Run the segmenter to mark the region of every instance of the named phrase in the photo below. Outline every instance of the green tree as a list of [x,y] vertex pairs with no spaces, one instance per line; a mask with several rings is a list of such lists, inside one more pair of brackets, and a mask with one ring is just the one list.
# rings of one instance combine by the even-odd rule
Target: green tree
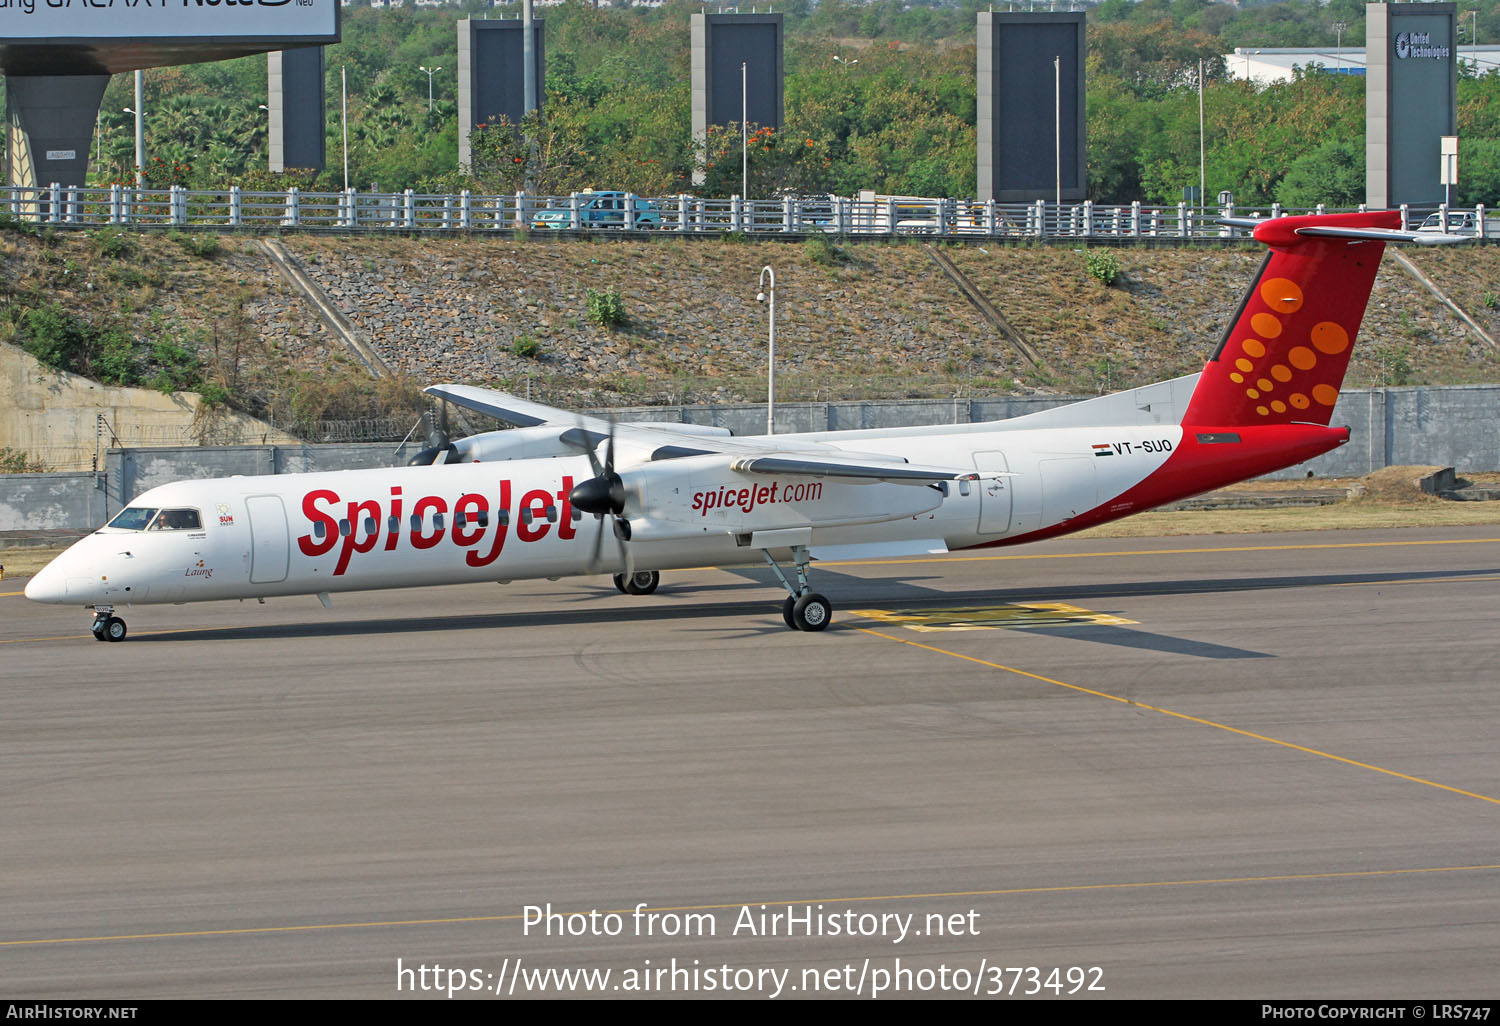
[[1353,207],[1364,201],[1366,188],[1364,141],[1331,139],[1292,162],[1276,189],[1276,201],[1290,208],[1311,208],[1320,203],[1343,207]]

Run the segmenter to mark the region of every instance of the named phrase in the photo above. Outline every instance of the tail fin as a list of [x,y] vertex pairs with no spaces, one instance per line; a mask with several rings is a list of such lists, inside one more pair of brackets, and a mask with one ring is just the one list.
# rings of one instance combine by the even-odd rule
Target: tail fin
[[1394,210],[1364,213],[1279,218],[1259,223],[1253,236],[1271,249],[1219,346],[1206,365],[1183,419],[1184,424],[1207,426],[1306,423],[1328,426],[1384,249],[1383,231],[1399,239],[1400,214]]

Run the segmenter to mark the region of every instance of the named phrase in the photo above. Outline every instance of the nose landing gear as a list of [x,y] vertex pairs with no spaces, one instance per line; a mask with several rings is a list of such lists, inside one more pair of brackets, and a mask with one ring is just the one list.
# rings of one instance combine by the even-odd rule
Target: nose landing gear
[[123,620],[113,615],[114,610],[113,606],[96,606],[95,611],[95,617],[91,627],[91,631],[97,641],[119,642],[125,640],[127,633],[127,626]]

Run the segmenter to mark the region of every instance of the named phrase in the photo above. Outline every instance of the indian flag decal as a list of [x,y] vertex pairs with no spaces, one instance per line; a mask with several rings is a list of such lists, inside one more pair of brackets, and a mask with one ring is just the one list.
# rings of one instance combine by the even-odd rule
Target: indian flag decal
[[1108,456],[1113,454],[1113,450],[1109,444],[1097,443],[1092,446],[1095,456]]

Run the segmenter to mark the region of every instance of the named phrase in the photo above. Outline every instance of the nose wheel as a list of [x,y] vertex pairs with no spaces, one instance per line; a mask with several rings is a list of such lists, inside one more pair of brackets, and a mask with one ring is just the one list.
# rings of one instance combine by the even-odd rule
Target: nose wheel
[[91,631],[97,641],[118,642],[125,640],[127,633],[127,626],[123,620],[113,615],[113,607],[96,609],[95,618],[91,626]]

